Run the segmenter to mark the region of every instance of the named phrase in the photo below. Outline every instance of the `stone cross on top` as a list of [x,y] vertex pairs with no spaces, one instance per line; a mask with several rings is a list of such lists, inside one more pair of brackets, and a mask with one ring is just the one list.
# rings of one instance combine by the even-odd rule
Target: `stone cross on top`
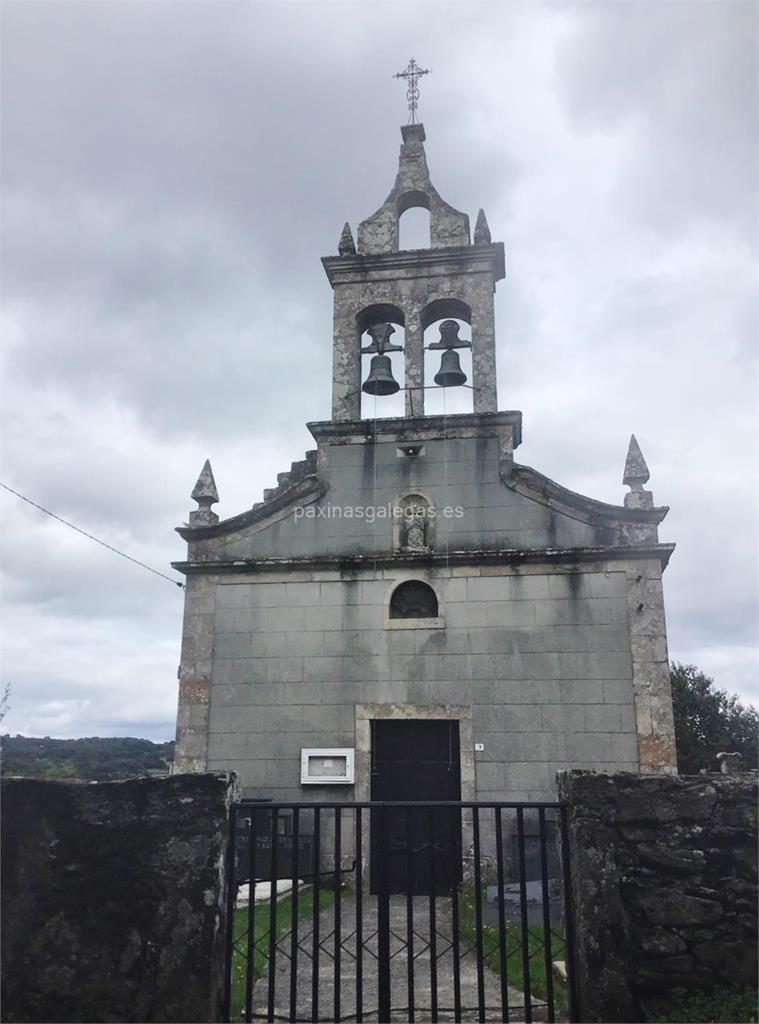
[[406,69],[402,72],[397,73],[392,77],[397,78],[407,79],[407,96],[410,113],[410,123],[415,125],[415,115],[419,97],[418,78],[429,73],[430,69],[423,69],[418,66],[412,56]]

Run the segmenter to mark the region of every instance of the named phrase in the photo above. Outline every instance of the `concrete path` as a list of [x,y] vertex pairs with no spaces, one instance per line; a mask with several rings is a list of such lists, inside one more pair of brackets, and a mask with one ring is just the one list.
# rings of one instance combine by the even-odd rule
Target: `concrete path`
[[[356,908],[353,893],[343,893],[341,902],[340,985],[339,1014],[335,1007],[335,907],[324,908],[320,913],[319,928],[318,1015],[321,1021],[356,1021]],[[428,897],[415,897],[413,903],[413,972],[415,1021],[431,1021],[433,960],[430,942],[431,933]],[[390,907],[390,936],[392,1021],[409,1021],[409,995],[406,896],[392,896]],[[438,1021],[454,1021],[453,953],[450,898],[438,898],[435,902],[436,923],[435,927]],[[363,929],[363,1021],[377,1023],[377,897],[364,896]],[[301,922],[298,935],[296,1010],[298,1022],[312,1021],[313,931],[310,920]],[[462,1016],[458,1018],[462,1022],[479,1020],[476,953],[467,942],[459,941]],[[274,1004],[275,1020],[290,1020],[291,936],[288,930],[277,943]],[[483,966],[486,1021],[503,1021],[500,982],[495,973]],[[254,1011],[258,1019],[266,1017],[268,1001],[268,977],[264,976],[257,983],[254,994]],[[508,987],[509,1021],[524,1021],[524,999],[521,991]],[[544,1015],[545,1005],[533,999],[533,1019],[540,1020]]]

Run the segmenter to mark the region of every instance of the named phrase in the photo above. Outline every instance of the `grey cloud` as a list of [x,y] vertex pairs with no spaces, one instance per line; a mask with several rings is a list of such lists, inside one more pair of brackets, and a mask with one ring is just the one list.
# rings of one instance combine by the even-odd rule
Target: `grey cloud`
[[[620,204],[659,232],[681,232],[700,219],[727,222],[748,241],[755,241],[756,188],[755,173],[759,126],[756,81],[757,6],[752,2],[696,3],[686,5],[672,0],[656,4],[585,4],[559,55],[561,93],[576,124],[588,131],[623,129],[629,133],[629,156],[615,188]],[[747,208],[754,211],[754,218],[747,220]]]

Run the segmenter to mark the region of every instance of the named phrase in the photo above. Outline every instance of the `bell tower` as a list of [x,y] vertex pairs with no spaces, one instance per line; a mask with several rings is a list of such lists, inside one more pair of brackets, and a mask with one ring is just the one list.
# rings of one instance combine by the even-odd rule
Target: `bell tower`
[[[424,147],[425,133],[422,123],[403,125],[398,172],[392,189],[380,209],[358,225],[357,243],[347,222],[340,237],[337,256],[324,257],[322,261],[334,294],[332,421],[360,420],[362,394],[385,395],[401,389],[393,377],[388,352],[400,349],[390,341],[395,325],[404,329],[403,350],[405,416],[411,418],[425,415],[425,390],[434,387],[472,387],[474,413],[497,412],[494,305],[495,283],[505,276],[504,244],[492,242],[484,211],[479,211],[472,240],[468,216],[448,204],[432,185]],[[428,248],[399,250],[399,220],[406,209],[422,207],[430,212],[430,239]],[[441,367],[432,380],[425,380],[424,330],[442,319],[440,338],[426,348],[441,351]],[[472,380],[468,382],[460,366],[457,349],[472,348]],[[362,382],[362,353],[374,355],[368,378]],[[470,327],[471,339],[460,338],[458,319]],[[367,332],[372,341],[362,346],[362,338]]]

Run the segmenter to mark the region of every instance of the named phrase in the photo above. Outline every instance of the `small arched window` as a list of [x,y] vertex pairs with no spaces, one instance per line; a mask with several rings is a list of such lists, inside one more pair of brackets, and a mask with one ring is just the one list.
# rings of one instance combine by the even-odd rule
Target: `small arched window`
[[390,619],[427,618],[438,618],[438,602],[436,594],[432,587],[422,581],[410,580],[400,584],[393,592],[391,597],[389,615]]

